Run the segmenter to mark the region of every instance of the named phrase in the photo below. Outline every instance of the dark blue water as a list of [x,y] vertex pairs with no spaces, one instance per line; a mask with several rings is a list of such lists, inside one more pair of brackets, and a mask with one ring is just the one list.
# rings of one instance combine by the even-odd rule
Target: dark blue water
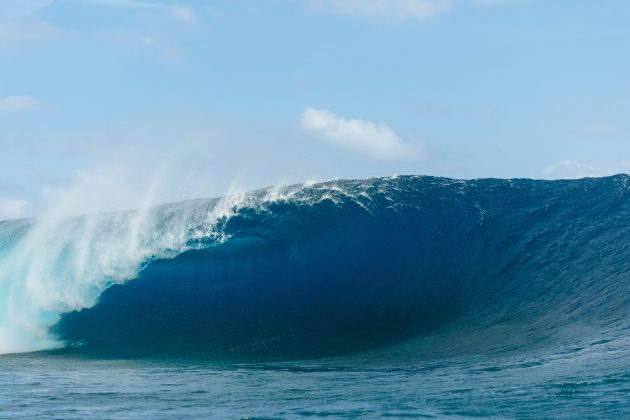
[[[287,417],[328,415],[338,417],[535,417],[593,418],[630,417],[630,177],[620,176],[570,181],[499,180],[489,179],[464,181],[427,177],[401,177],[355,181],[339,181],[249,194],[238,201],[200,200],[162,207],[148,211],[72,220],[40,231],[35,222],[11,222],[0,227],[4,246],[5,288],[3,332],[9,350],[24,345],[40,352],[0,356],[0,416],[33,418],[37,416],[84,417],[96,412],[105,417]],[[33,245],[41,235],[50,238],[48,258],[34,266],[41,249]],[[50,300],[31,290],[49,290],[44,273],[56,287],[73,292],[54,294]],[[14,301],[40,304],[35,311],[15,311]],[[110,274],[114,268],[138,262],[137,269],[123,270],[126,276]],[[30,288],[19,289],[18,273],[28,273]],[[34,322],[46,336],[23,334]]]

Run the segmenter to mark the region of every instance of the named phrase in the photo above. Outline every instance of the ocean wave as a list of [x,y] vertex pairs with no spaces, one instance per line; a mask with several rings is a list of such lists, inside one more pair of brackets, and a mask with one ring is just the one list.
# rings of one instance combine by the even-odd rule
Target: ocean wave
[[627,332],[630,289],[630,189],[627,175],[569,181],[551,181],[483,179],[466,181],[428,177],[406,176],[355,181],[338,181],[267,189],[221,199],[201,199],[135,211],[87,216],[72,219],[7,221],[0,223],[0,353],[46,349],[108,357],[190,355],[218,358],[255,359],[283,359],[329,356],[405,342],[421,342],[423,346],[406,346],[409,352],[438,355],[468,352],[509,352],[582,341],[613,340]]

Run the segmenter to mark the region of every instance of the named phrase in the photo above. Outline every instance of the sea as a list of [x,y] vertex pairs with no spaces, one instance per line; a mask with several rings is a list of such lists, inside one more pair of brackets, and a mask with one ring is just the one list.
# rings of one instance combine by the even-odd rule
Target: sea
[[399,176],[358,180],[342,180],[275,187],[213,199],[199,199],[136,210],[71,217],[52,214],[35,219],[0,221],[0,419],[62,418],[333,418],[630,418],[630,176],[622,175],[572,180],[491,179],[460,180],[425,176]]

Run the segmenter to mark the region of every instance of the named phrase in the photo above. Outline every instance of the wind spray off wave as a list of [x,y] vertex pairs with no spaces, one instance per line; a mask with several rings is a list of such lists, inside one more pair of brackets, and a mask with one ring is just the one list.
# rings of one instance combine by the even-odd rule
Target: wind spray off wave
[[237,207],[240,197],[234,196],[223,200],[200,200],[147,209],[116,213],[98,214],[68,219],[56,217],[39,220],[32,219],[0,222],[0,353],[31,351],[54,347],[60,344],[49,334],[49,329],[61,313],[88,307],[94,304],[102,292],[108,287],[134,278],[146,263],[159,258],[171,258],[195,246],[195,241],[203,239],[221,241],[221,232],[216,231],[216,223],[222,217],[228,217],[231,208]]
[[570,181],[494,180],[462,181],[428,177],[401,177],[354,181],[340,181],[263,190],[235,197],[190,201],[142,210],[51,221],[13,221],[0,223],[0,329],[1,352],[27,351],[62,346],[68,351],[105,356],[196,355],[223,358],[294,358],[328,356],[418,339],[424,344],[408,351],[439,356],[472,352],[509,352],[575,343],[622,340],[628,329],[630,285],[630,190],[627,176]]

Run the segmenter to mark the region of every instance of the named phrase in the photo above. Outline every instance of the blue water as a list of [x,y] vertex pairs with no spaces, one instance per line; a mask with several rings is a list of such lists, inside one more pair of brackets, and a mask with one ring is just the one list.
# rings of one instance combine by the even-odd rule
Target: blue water
[[190,201],[144,210],[81,217],[0,222],[0,353],[0,417],[84,417],[95,414],[105,417],[288,417],[329,415],[335,417],[523,417],[606,418],[630,416],[630,177],[620,176],[570,181],[502,180],[488,179],[465,181],[428,177],[399,177],[305,185],[263,190],[235,197]]

